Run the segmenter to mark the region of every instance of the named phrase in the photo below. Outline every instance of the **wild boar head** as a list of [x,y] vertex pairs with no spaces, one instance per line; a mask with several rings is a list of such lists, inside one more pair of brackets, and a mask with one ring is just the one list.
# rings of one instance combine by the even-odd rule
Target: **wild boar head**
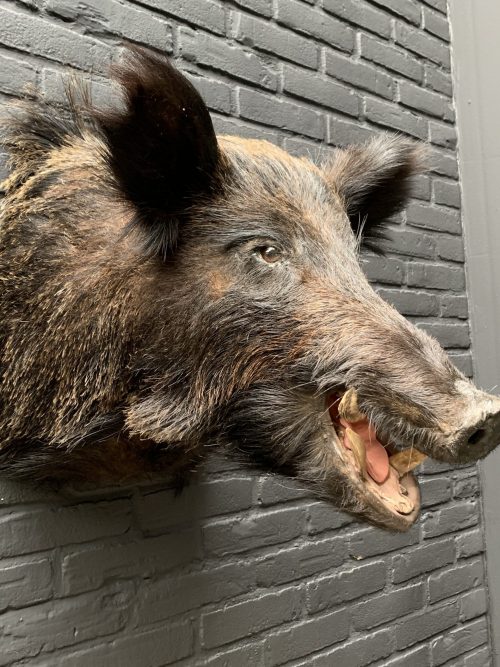
[[21,117],[10,122],[6,143],[11,155],[12,173],[5,186],[0,233],[0,300],[2,372],[0,419],[0,460],[3,473],[34,478],[99,475],[102,469],[117,477],[197,462],[214,444],[244,455],[260,467],[299,478],[324,498],[363,519],[397,531],[407,529],[418,516],[419,494],[411,469],[426,456],[459,463],[480,459],[498,444],[500,433],[500,400],[476,389],[451,363],[437,342],[407,321],[373,291],[359,265],[360,248],[375,243],[383,222],[406,204],[411,176],[422,168],[422,147],[406,139],[382,135],[366,144],[336,151],[323,167],[290,155],[266,141],[216,136],[206,106],[188,80],[163,59],[134,48],[116,74],[124,93],[124,107],[105,111],[73,108],[68,119],[43,104],[29,104]]

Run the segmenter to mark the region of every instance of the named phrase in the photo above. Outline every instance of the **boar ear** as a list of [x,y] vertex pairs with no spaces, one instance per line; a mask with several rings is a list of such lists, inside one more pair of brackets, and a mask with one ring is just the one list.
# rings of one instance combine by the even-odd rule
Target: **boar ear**
[[384,134],[364,144],[336,150],[333,158],[324,169],[328,182],[343,200],[353,231],[361,239],[361,245],[381,253],[380,247],[377,242],[385,238],[382,225],[385,221],[404,207],[409,196],[412,176],[424,170],[426,151],[424,145],[401,137]]
[[114,68],[114,76],[123,91],[123,108],[104,112],[95,112],[95,118],[104,135],[108,150],[108,163],[122,197],[134,206],[135,216],[131,225],[141,231],[146,251],[166,255],[176,245],[179,223],[187,208],[200,196],[208,196],[215,185],[220,155],[214,130],[208,110],[200,95],[188,80],[164,58],[138,47],[128,47],[123,63]]

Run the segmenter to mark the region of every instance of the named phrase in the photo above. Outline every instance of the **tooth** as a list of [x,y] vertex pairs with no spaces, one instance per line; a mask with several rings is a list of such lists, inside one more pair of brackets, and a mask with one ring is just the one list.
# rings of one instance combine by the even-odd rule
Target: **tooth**
[[351,446],[351,450],[355,458],[361,473],[364,475],[366,474],[366,452],[364,443],[361,437],[355,432],[352,429],[348,428],[346,430],[346,435],[348,439]]
[[365,417],[359,410],[357,399],[357,393],[354,388],[350,388],[343,396],[339,404],[338,409],[339,415],[347,421],[352,422],[363,420]]
[[407,449],[396,453],[389,458],[390,465],[399,473],[400,477],[411,471],[423,462],[428,456],[413,448],[409,448]]

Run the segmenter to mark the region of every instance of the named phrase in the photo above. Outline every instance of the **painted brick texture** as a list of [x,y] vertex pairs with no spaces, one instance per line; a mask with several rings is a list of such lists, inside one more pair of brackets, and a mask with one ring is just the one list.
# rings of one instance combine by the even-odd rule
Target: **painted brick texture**
[[[270,666],[487,666],[491,661],[478,476],[475,466],[456,469],[428,462],[422,471],[423,509],[421,521],[406,535],[392,535],[357,523],[314,498],[289,480],[250,472],[237,465],[214,459],[179,498],[160,484],[88,492],[68,490],[61,494],[0,481],[0,666],[59,667]],[[418,179],[409,210],[391,223],[387,257],[365,256],[364,267],[375,288],[404,314],[439,339],[465,374],[472,372],[463,251],[448,24],[444,0],[0,0],[0,100],[18,96],[26,85],[38,86],[54,103],[61,103],[64,79],[75,71],[88,80],[98,101],[104,102],[112,93],[105,77],[110,63],[119,59],[124,39],[169,53],[206,97],[218,131],[267,139],[297,154],[324,157],[332,147],[363,140],[382,129],[395,130],[432,143],[431,173]]]

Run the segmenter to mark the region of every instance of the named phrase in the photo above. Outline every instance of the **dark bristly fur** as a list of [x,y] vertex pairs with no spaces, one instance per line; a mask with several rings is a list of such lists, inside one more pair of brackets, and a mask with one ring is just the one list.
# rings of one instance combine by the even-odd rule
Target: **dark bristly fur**
[[404,206],[411,175],[421,168],[421,149],[409,140],[385,135],[363,146],[339,150],[324,168],[291,156],[267,142],[215,136],[207,108],[188,80],[164,59],[134,47],[115,73],[124,96],[124,108],[103,112],[71,100],[68,116],[42,102],[24,101],[5,127],[5,144],[10,154],[10,174],[0,206],[0,465],[1,474],[31,479],[131,480],[147,473],[166,472],[179,478],[197,464],[213,446],[244,456],[260,466],[299,477],[319,494],[367,520],[396,529],[403,526],[369,503],[336,452],[325,400],[332,391],[356,387],[360,404],[375,426],[401,444],[419,442],[419,447],[438,458],[472,460],[487,453],[487,446],[465,447],[468,414],[486,401],[451,364],[437,343],[407,322],[371,290],[359,266],[357,234],[371,239],[387,218]]

